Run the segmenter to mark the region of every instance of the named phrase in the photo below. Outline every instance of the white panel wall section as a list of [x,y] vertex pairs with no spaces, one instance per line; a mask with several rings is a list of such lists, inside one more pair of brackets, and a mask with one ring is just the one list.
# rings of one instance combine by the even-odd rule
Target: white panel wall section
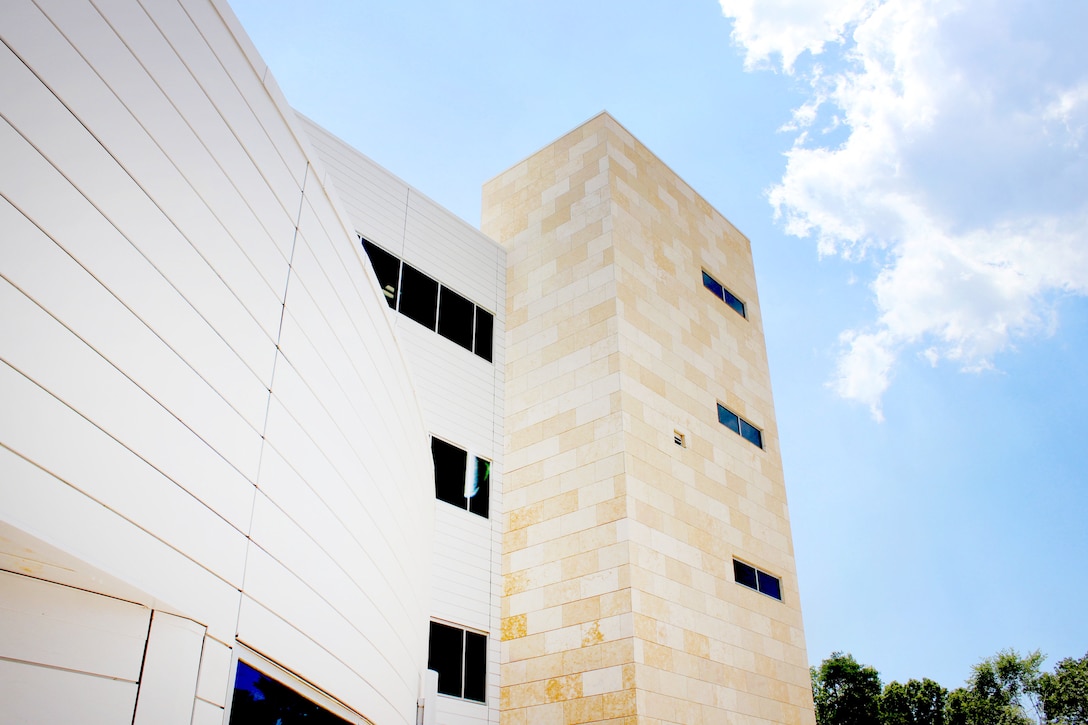
[[31,725],[61,722],[114,723],[132,720],[152,610],[138,605],[12,573],[0,572],[0,649],[0,680],[3,684],[3,720]]
[[[414,723],[419,678],[426,665],[435,504],[427,425],[383,299],[340,202],[321,186],[295,117],[226,4],[218,0],[9,0],[0,7],[0,303],[0,567],[31,561],[38,570],[140,603],[128,606],[166,622],[189,622],[162,649],[148,648],[147,692],[140,691],[138,722],[221,722],[232,691],[233,649],[238,640],[378,723]],[[139,676],[110,680],[95,675],[67,685],[111,705],[109,722],[131,721]],[[155,673],[185,664],[186,690],[154,691]],[[31,716],[0,700],[0,720],[49,721],[47,702]],[[0,657],[13,657],[14,618],[0,620]],[[49,682],[23,668],[28,691],[41,696]],[[83,631],[69,637],[77,647],[106,649]],[[46,588],[57,604],[66,596]]]
[[356,232],[495,315],[493,362],[489,362],[419,324],[384,307],[406,358],[429,432],[482,458],[492,460],[489,520],[446,503],[436,501],[430,616],[489,634],[487,706],[441,695],[437,700],[438,722],[447,725],[498,721],[498,661],[501,573],[502,476],[506,251],[491,240],[308,119],[299,116],[328,179],[327,186],[335,189]]

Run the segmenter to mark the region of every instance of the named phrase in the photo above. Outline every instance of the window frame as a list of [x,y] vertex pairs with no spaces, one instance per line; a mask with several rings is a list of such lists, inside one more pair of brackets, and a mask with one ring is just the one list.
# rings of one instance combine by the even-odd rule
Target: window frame
[[[494,314],[474,301],[356,232],[358,238],[373,272],[381,287],[383,279],[373,261],[376,254],[381,260],[379,267],[391,266],[391,260],[396,262],[398,274],[395,285],[383,285],[381,291],[391,309],[438,334],[488,362],[493,362],[494,350]],[[455,336],[457,331],[443,324],[443,300],[447,296],[456,306],[460,300],[470,306],[469,316],[470,340],[466,341]],[[418,293],[414,286],[428,282],[436,285],[433,315],[434,321],[430,324],[420,319],[421,312],[427,305],[418,305],[415,297]],[[410,279],[409,312],[402,309],[406,270]],[[394,287],[390,297],[389,286]],[[427,315],[428,322],[432,319]]]
[[[432,461],[434,466],[435,484],[435,499],[465,511],[486,520],[490,520],[491,473],[493,461],[474,454],[458,445],[440,436],[431,434]],[[448,448],[451,455],[463,454],[465,463],[457,479],[462,483],[462,494],[467,481],[468,465],[476,465],[477,494],[470,496],[465,496],[455,501],[441,495],[439,487],[440,472],[435,452],[436,443]],[[480,478],[480,469],[482,464],[486,469],[486,477],[482,484]],[[449,475],[443,474],[441,478],[445,481]]]
[[373,721],[352,709],[336,698],[272,660],[239,642],[235,642],[231,659],[231,687],[224,711],[224,724],[229,725],[233,709],[235,688],[239,661],[322,708],[335,716],[355,725],[376,725]]
[[[730,290],[716,278],[704,269],[702,269],[702,276],[703,286],[714,294],[729,307],[739,314],[743,318],[747,320],[747,303]],[[710,283],[714,283],[712,287]]]
[[[763,430],[741,416],[718,401],[717,406],[718,422],[761,450],[765,450]],[[728,418],[723,419],[723,413],[728,414]],[[735,422],[735,427],[731,423]]]
[[[733,556],[734,581],[739,585],[781,602],[784,598],[782,592],[782,579]],[[754,583],[741,580],[740,567],[751,571]],[[765,590],[764,585],[765,580],[773,581],[775,593]]]
[[[484,706],[488,706],[487,689],[489,634],[473,628],[460,625],[445,620],[431,619],[428,634],[428,668],[438,673],[440,684],[443,679],[443,671],[435,669],[432,644],[435,640],[434,628],[439,627],[458,632],[460,636],[460,651],[458,677],[459,683],[458,694],[437,690],[440,696],[459,700]],[[472,666],[474,680],[478,676],[482,683],[481,699],[466,695],[470,665]],[[482,649],[479,653],[479,661],[469,662],[469,635],[482,638]]]

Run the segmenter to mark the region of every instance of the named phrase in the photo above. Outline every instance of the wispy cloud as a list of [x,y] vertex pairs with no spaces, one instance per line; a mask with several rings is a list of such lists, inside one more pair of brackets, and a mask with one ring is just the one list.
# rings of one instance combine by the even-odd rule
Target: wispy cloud
[[[1028,3],[1023,0],[885,0],[881,2],[720,0],[724,15],[734,20],[733,39],[744,51],[748,68],[771,66],[806,80],[812,92],[782,129],[797,134],[781,181],[769,191],[769,200],[790,234],[815,239],[821,254],[879,261],[880,273],[870,282],[878,313],[867,328],[844,331],[840,358],[832,384],[843,397],[863,402],[880,419],[882,398],[893,378],[896,361],[905,354],[919,354],[934,364],[947,359],[970,371],[988,368],[995,354],[1021,340],[1054,330],[1054,302],[1063,294],[1088,295],[1088,46],[1071,29],[1088,23],[1088,3]],[[834,135],[813,131],[838,127]]]

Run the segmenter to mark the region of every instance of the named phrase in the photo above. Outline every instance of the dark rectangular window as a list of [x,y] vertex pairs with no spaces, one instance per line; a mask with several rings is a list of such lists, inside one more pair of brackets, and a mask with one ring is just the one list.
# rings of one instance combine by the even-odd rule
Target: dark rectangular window
[[493,315],[480,307],[476,307],[476,312],[475,343],[474,350],[475,354],[488,361],[492,361],[493,339],[493,330],[494,324]]
[[740,435],[758,447],[763,448],[761,431],[753,426],[745,420],[740,419]]
[[763,448],[762,434],[761,430],[756,427],[719,403],[717,407],[718,418],[720,423],[758,447]]
[[399,284],[401,261],[396,257],[366,240],[362,239],[362,244],[366,252],[388,305],[396,310],[396,295]]
[[474,304],[462,296],[443,286],[440,293],[437,333],[471,351],[473,346]]
[[735,581],[742,585],[760,592],[776,599],[782,600],[781,586],[780,579],[747,564],[734,559],[733,561],[734,567]]
[[401,285],[398,308],[401,313],[433,331],[436,327],[438,292],[438,282],[407,264],[402,264]]
[[430,622],[428,669],[438,672],[438,693],[480,702],[486,702],[486,671],[487,635],[436,622]]
[[467,459],[467,452],[461,449],[437,438],[432,438],[432,450],[435,478],[436,498],[462,508],[466,508],[465,485],[465,471]]
[[702,271],[702,278],[704,286],[712,292],[730,307],[743,317],[746,317],[746,307],[744,302],[738,298],[723,285],[705,271]]
[[465,450],[432,436],[432,453],[434,465],[436,498],[484,518],[489,517],[490,461],[476,457],[470,457]]

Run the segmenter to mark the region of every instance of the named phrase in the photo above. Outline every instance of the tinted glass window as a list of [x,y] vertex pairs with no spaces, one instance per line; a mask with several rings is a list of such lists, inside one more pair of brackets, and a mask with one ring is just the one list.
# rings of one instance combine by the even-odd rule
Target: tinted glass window
[[474,304],[467,299],[447,288],[442,287],[440,295],[437,332],[467,349],[472,350],[473,342]]
[[721,299],[723,296],[723,288],[721,284],[704,271],[702,274],[703,282],[704,286]]
[[768,574],[762,571],[757,570],[758,586],[759,591],[780,600],[782,599],[779,579]]
[[399,284],[400,264],[399,259],[364,239],[362,244],[370,260],[371,264],[388,305],[392,308],[396,308],[396,292]]
[[231,725],[339,725],[349,722],[306,698],[294,690],[262,673],[244,662],[238,661],[230,719]]
[[757,577],[755,568],[739,561],[733,560],[734,567],[735,581],[753,589],[758,589]]
[[476,320],[475,341],[475,345],[474,350],[477,355],[490,362],[492,359],[493,318],[492,314],[478,307],[477,306],[475,316]]
[[740,433],[743,437],[762,449],[762,439],[761,432],[756,428],[743,419],[740,419]]
[[489,516],[489,500],[490,474],[491,462],[476,457],[475,462],[476,475],[475,480],[475,492],[470,488],[468,492],[474,494],[468,497],[468,510],[473,513],[485,518]]
[[486,702],[486,662],[487,636],[466,630],[465,635],[464,698],[481,702]]
[[464,450],[436,438],[432,438],[432,454],[434,463],[436,498],[462,508],[466,508],[465,487],[465,475],[467,454]]
[[739,434],[740,432],[740,424],[739,417],[734,413],[725,408],[719,404],[718,407],[718,417],[721,424]]
[[744,303],[727,290],[723,289],[723,298],[727,305],[728,305],[743,317],[746,317],[746,311]]
[[462,697],[463,630],[431,621],[430,631],[428,669],[438,672],[438,693]]
[[399,304],[399,309],[401,313],[432,330],[436,327],[437,306],[438,298],[438,283],[426,275],[407,264],[403,263]]

